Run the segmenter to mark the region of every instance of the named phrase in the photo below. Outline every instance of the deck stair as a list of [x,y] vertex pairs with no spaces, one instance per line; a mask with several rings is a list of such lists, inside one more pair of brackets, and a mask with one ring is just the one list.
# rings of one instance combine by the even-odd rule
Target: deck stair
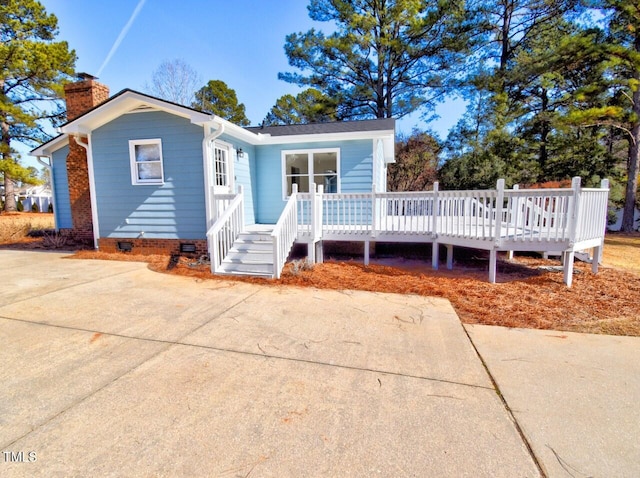
[[273,228],[271,225],[256,225],[247,227],[234,242],[233,246],[222,262],[220,273],[228,275],[243,275],[265,277],[273,277],[273,241],[271,235]]

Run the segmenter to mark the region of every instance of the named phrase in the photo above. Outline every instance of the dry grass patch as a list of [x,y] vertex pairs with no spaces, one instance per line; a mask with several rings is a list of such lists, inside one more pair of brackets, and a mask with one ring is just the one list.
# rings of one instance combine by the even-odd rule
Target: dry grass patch
[[615,267],[618,267],[640,273],[640,234],[608,233],[605,238],[605,244],[603,258],[604,264]]
[[53,214],[45,213],[16,212],[18,213],[4,213],[0,214],[0,244],[7,244],[40,241],[36,238],[32,238],[28,236],[29,232],[37,230],[44,230],[53,229],[55,226]]

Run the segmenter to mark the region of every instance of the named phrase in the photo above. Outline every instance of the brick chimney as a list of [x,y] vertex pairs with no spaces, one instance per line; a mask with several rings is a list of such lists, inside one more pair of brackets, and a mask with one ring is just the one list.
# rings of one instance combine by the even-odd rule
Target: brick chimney
[[[75,142],[75,138],[71,137],[69,143],[69,153],[67,157],[67,171],[70,203],[73,227],[72,232],[73,238],[80,241],[89,241],[93,239],[93,230],[87,159],[86,149]],[[96,77],[81,72],[78,76],[79,81],[65,85],[64,89],[67,108],[67,118],[70,122],[108,99],[109,95],[108,87],[96,81]],[[81,138],[80,141],[86,142],[87,138]]]

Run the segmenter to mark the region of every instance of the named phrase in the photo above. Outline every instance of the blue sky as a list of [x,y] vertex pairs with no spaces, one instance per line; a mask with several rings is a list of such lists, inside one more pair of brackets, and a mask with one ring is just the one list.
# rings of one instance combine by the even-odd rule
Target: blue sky
[[[220,79],[236,91],[239,101],[245,104],[247,116],[253,125],[259,124],[279,97],[288,93],[297,93],[300,88],[277,79],[278,72],[292,71],[284,52],[285,36],[290,33],[308,30],[313,27],[327,31],[327,24],[313,22],[307,15],[308,0],[184,0],[180,1],[158,0],[41,0],[48,12],[56,15],[59,22],[59,40],[66,40],[77,55],[76,70],[99,76],[99,81],[108,85],[112,95],[125,88],[140,90],[151,80],[152,73],[165,60],[182,59],[199,73],[203,85],[209,80]],[[448,130],[464,112],[462,102],[449,102],[438,109],[441,118],[425,125],[418,114],[399,122],[398,131],[409,132],[415,126],[421,129],[431,128],[444,139]],[[25,164],[34,164],[25,157]]]

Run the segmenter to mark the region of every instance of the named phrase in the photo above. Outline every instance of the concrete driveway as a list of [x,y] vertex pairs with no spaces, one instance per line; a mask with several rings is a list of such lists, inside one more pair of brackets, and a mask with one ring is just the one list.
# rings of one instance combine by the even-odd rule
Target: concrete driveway
[[63,254],[0,250],[0,266],[4,279],[0,295],[0,476],[219,476],[223,477],[350,476],[408,476],[539,477],[540,470],[448,301],[414,296],[258,286],[235,282],[197,280],[154,273],[141,263],[74,260]]

